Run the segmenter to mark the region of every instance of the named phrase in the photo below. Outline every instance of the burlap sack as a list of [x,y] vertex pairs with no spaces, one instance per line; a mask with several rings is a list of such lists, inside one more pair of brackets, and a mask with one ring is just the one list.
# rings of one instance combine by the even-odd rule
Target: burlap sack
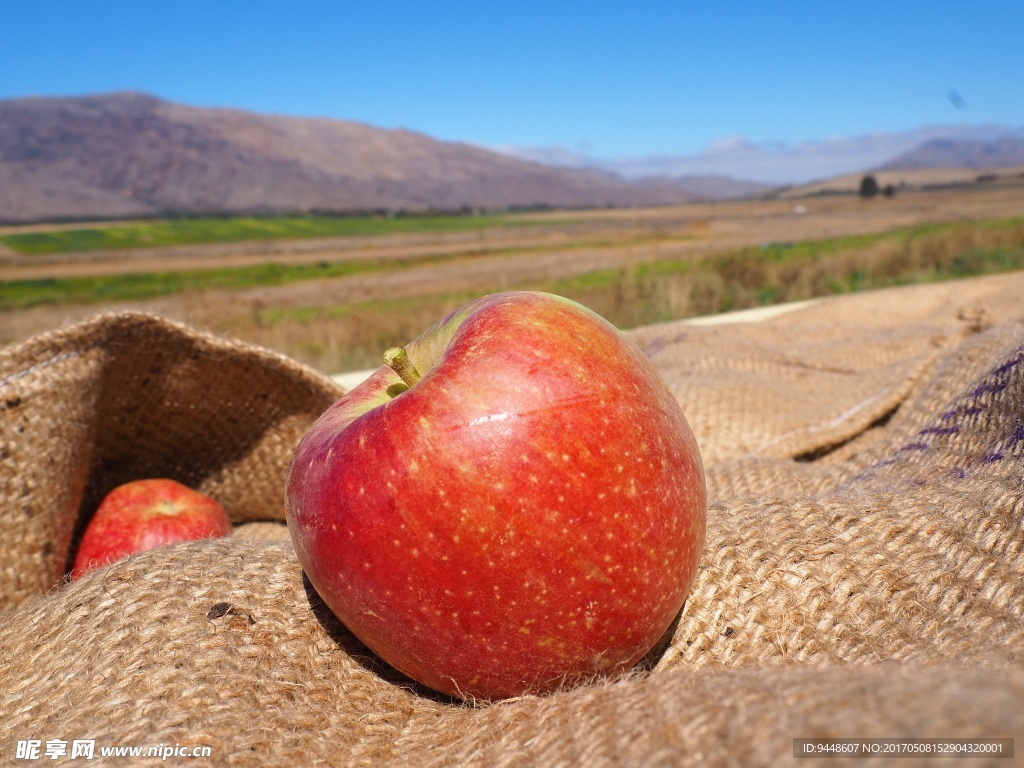
[[[705,452],[710,498],[708,540],[698,580],[671,635],[635,672],[619,680],[483,706],[448,701],[416,686],[372,656],[328,613],[301,574],[283,524],[282,487],[291,452],[305,428],[341,392],[329,379],[280,357],[145,315],[107,315],[0,352],[0,600],[0,762],[13,762],[19,741],[91,739],[102,745],[209,745],[214,765],[777,765],[790,763],[794,737],[1013,737],[1024,734],[1024,472],[1024,274],[834,299],[762,324],[701,327],[676,322],[632,333],[674,388]],[[130,558],[72,584],[60,583],[77,528],[106,490],[133,476],[173,475],[221,499],[238,525],[232,538],[162,548]]]

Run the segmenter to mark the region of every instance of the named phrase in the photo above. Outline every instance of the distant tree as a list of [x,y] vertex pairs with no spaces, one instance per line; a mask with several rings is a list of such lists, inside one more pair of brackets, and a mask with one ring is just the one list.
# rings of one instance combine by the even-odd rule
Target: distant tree
[[892,197],[895,195],[896,189],[894,185],[890,183],[884,186],[882,190],[883,195],[887,197]]
[[872,198],[878,194],[879,190],[879,186],[877,181],[873,175],[867,175],[862,178],[859,189],[860,196],[866,199]]

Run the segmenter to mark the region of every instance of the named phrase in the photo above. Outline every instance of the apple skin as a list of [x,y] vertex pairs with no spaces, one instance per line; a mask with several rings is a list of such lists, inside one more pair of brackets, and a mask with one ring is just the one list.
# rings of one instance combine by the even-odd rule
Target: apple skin
[[80,542],[70,578],[75,581],[91,569],[114,562],[135,553],[172,543],[226,536],[231,532],[231,523],[225,510],[217,501],[174,480],[162,478],[134,480],[115,488],[104,497],[89,523]]
[[673,395],[647,358],[611,324],[577,303],[545,293],[512,292],[483,297],[448,317],[405,348],[422,379],[409,387],[386,365],[329,407],[299,443],[287,477],[286,516],[299,561],[326,606],[371,650],[406,675],[438,691],[462,698],[490,700],[549,691],[627,669],[658,642],[679,612],[694,579],[706,534],[706,489],[698,444]]

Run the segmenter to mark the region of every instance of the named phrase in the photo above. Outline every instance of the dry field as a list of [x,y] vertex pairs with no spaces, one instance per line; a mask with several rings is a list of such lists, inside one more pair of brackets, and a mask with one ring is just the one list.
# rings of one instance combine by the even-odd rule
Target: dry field
[[[150,300],[114,304],[46,305],[0,312],[0,342],[11,343],[106,310],[135,309],[154,312],[203,328],[272,348],[329,372],[368,367],[387,344],[406,340],[471,297],[498,290],[528,287],[555,289],[582,300],[623,327],[684,316],[807,297],[836,290],[834,276],[820,268],[816,274],[745,264],[726,264],[740,288],[722,283],[721,277],[659,273],[658,265],[718,259],[755,248],[878,233],[925,224],[1003,219],[1024,216],[1024,183],[974,186],[936,191],[910,191],[866,201],[850,195],[687,205],[649,209],[569,211],[522,214],[529,225],[456,232],[173,247],[33,256],[0,251],[0,281],[244,267],[262,264],[316,264],[356,261],[395,266],[337,278],[227,291],[193,291]],[[897,254],[907,268],[926,267],[960,249],[1018,246],[1019,232],[991,240],[974,231],[945,236],[937,257],[935,244]],[[828,268],[871,272],[882,255],[876,244]],[[768,296],[760,289],[777,284]]]

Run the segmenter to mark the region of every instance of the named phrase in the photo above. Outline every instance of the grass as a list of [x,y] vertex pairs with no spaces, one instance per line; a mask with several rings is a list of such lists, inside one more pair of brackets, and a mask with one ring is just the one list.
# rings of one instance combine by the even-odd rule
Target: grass
[[[622,329],[694,316],[902,284],[928,282],[1024,269],[1024,218],[998,221],[913,227],[882,234],[725,251],[702,260],[670,260],[641,264],[633,268],[600,270],[556,281],[520,283],[507,288],[542,290],[562,295],[585,304]],[[355,370],[379,365],[381,351],[394,344],[405,343],[445,315],[487,291],[479,291],[291,310],[263,309],[256,318],[241,314],[217,327],[219,331],[282,350],[298,360],[325,371]]]
[[[29,279],[0,282],[0,312],[43,305],[112,303],[124,301],[136,301],[193,292],[279,286],[292,283],[343,277],[363,273],[400,270],[409,267],[462,260],[482,255],[526,254],[531,251],[569,251],[580,248],[603,247],[623,243],[609,243],[598,240],[577,240],[561,244],[516,246],[450,254],[442,252],[426,256],[383,260],[371,259],[288,264],[278,262],[242,267],[54,278]],[[647,242],[642,237],[630,243]]]
[[607,316],[622,328],[692,316],[726,312],[855,291],[997,273],[1024,269],[1024,217],[997,220],[920,225],[881,233],[727,250],[702,259],[661,260],[637,265],[630,269],[603,270],[537,286],[578,300]]
[[[918,225],[880,233],[729,250],[698,258],[665,259],[624,268],[594,271],[555,281],[537,281],[508,285],[480,286],[480,290],[330,306],[284,309],[266,306],[255,308],[201,298],[202,291],[276,285],[377,271],[403,269],[433,261],[449,261],[467,256],[447,256],[391,261],[357,261],[295,265],[275,264],[242,268],[0,283],[0,310],[13,310],[38,304],[72,304],[120,301],[180,293],[198,296],[190,306],[190,323],[278,350],[306,364],[331,372],[377,366],[381,350],[397,343],[405,343],[445,315],[479,295],[499,289],[535,289],[561,294],[587,305],[621,328],[727,311],[902,284],[919,283],[1024,269],[1024,217],[981,221]],[[582,241],[572,241],[565,248],[579,247]]]
[[22,255],[31,255],[183,245],[329,237],[347,237],[405,233],[463,231],[528,223],[511,217],[494,215],[402,215],[396,216],[369,215],[365,216],[309,216],[190,218],[172,220],[0,235],[0,243]]
[[291,265],[267,264],[239,269],[222,269],[25,280],[0,283],[0,310],[18,309],[45,304],[89,304],[148,299],[186,292],[280,285],[291,282],[339,277],[393,267],[379,262],[352,261],[346,262]]

